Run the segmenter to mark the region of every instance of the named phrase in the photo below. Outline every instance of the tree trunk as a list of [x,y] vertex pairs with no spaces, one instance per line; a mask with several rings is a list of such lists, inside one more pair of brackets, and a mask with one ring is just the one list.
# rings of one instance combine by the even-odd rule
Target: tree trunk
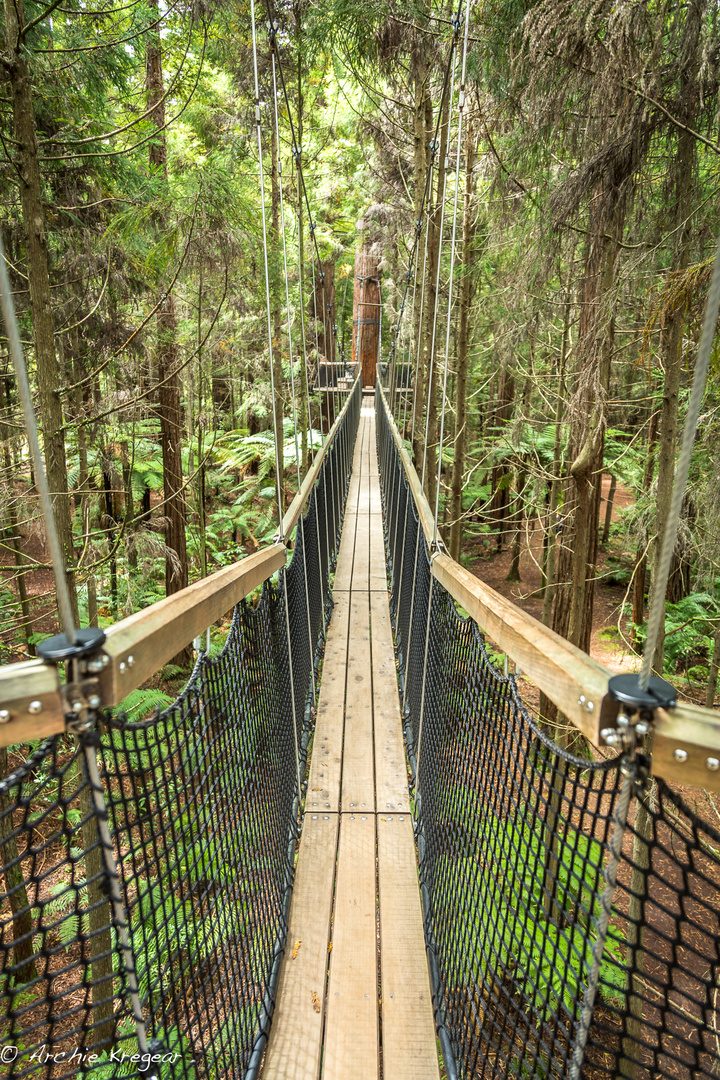
[[[16,840],[13,834],[14,827],[11,811],[14,801],[0,791],[0,865],[5,881],[5,888],[12,914],[13,941],[17,943],[13,946],[12,964],[18,968],[14,975],[15,986],[29,982],[37,976],[33,955],[33,943],[32,938],[33,922]],[[0,778],[5,778],[8,774],[7,748],[1,747],[0,752]]]
[[[165,564],[166,595],[172,595],[188,585],[188,565],[186,545],[187,511],[183,487],[182,458],[182,429],[179,380],[178,373],[177,321],[173,293],[167,292],[162,295],[157,317],[158,336],[157,351],[158,396],[157,404],[160,421],[163,464],[163,477],[166,557]],[[160,37],[156,28],[149,36],[146,48],[146,85],[148,109],[152,109],[151,119],[157,130],[148,150],[151,172],[161,171],[167,181],[167,155],[165,130],[164,88]],[[184,667],[192,661],[192,648],[186,645],[171,661]],[[155,18],[159,15],[158,0],[152,0],[150,10]]]
[[617,478],[615,474],[611,474],[608,496],[606,504],[605,517],[601,542],[604,546],[608,543],[611,523],[614,499],[617,483]]
[[465,154],[466,159],[465,196],[463,219],[463,260],[461,265],[462,273],[459,302],[459,319],[457,384],[454,399],[456,403],[456,416],[454,442],[454,458],[452,479],[449,552],[453,559],[459,561],[462,538],[462,495],[466,446],[468,358],[469,354],[469,316],[473,289],[478,285],[473,280],[473,244],[475,232],[475,223],[473,214],[474,172],[476,157],[476,135],[473,117],[471,111],[468,115]]
[[28,277],[46,472],[53,503],[54,514],[64,558],[73,619],[76,627],[79,623],[75,582],[71,511],[68,492],[62,406],[59,393],[61,382],[54,341],[54,330],[48,264],[48,249],[35,123],[32,84],[21,33],[24,23],[23,0],[4,0],[9,83],[13,110],[16,171],[18,175],[27,254]]
[[720,669],[720,627],[715,632],[713,643],[713,652],[709,671],[705,702],[706,707],[713,708],[715,703],[715,699],[718,677],[718,673]]
[[[32,617],[26,582],[26,564],[20,541],[20,535],[14,493],[10,489],[7,508],[9,532],[8,545],[13,550],[13,558],[17,571],[16,578],[22,618],[22,627],[29,656],[36,656],[35,646],[32,641],[33,632]],[[8,480],[8,485],[12,487],[12,479],[14,472],[10,447],[10,431],[0,418],[0,436],[3,446],[4,463]],[[0,417],[4,417],[6,408],[9,414],[9,393],[7,402],[5,398],[5,376],[0,381]]]
[[[647,570],[647,544],[645,536],[642,536],[638,545],[635,561],[633,581],[632,614],[631,643],[635,649],[639,649],[637,629],[645,620],[645,605]],[[642,490],[645,494],[649,491],[654,470],[654,457],[658,426],[659,413],[657,409],[651,415],[648,433],[646,457]]]

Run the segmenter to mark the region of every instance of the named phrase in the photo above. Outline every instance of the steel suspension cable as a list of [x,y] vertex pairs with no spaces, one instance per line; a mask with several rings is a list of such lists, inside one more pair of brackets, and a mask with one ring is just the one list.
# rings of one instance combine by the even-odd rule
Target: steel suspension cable
[[76,635],[70,591],[66,577],[65,560],[58,531],[42,453],[40,448],[38,430],[29,382],[7,268],[3,241],[0,235],[0,294],[9,347],[26,424],[26,432],[35,474],[41,508],[46,524],[46,533],[57,593],[58,607],[63,630],[70,645],[75,645]]
[[[295,456],[297,485],[299,493],[301,487],[300,452],[298,441],[298,430],[292,341],[291,314],[284,206],[282,179],[282,167],[279,152],[278,161],[281,230],[286,306],[288,325],[288,342]],[[313,699],[313,705],[316,700],[316,691],[314,665],[312,661],[314,655],[308,586],[307,563],[304,524],[304,514],[300,513],[299,524],[302,546],[303,570],[309,647],[311,660],[310,664]],[[280,136],[277,103],[276,67],[274,41],[271,36],[271,52],[272,64],[274,119],[277,146],[280,147]]]
[[[447,398],[447,383],[452,315],[456,236],[462,130],[466,74],[470,0],[466,0],[465,23],[460,87],[458,97],[458,119],[451,247],[448,292],[448,301],[441,419],[438,454],[432,549],[435,553],[438,549],[438,523],[445,413]],[[416,791],[420,792],[420,764],[426,690],[426,682],[434,579],[431,575],[428,605],[418,738],[416,774],[417,778]],[[442,242],[442,228],[441,224],[438,260],[438,284],[440,272],[440,246]],[[443,206],[447,166],[446,162],[443,189]],[[459,30],[459,21],[455,21],[456,34]],[[435,316],[439,306],[436,301]],[[450,131],[450,116],[447,123]],[[433,348],[435,334],[433,328]],[[428,422],[430,412],[428,403]]]
[[641,670],[639,680],[641,690],[647,690],[650,680],[654,656],[664,617],[667,586],[682,510],[682,506],[711,357],[712,349],[720,308],[720,240],[716,252],[706,306],[698,354],[674,481],[671,503],[655,574]]
[[[278,542],[284,543],[282,495],[277,440],[283,435],[278,426],[277,407],[274,383],[271,302],[264,178],[262,135],[258,69],[257,42],[254,0],[250,0],[253,55],[255,106],[259,164],[265,283],[267,324],[275,446],[275,454],[277,497],[279,524]],[[298,788],[298,804],[301,811],[302,797],[302,782],[300,770],[300,758],[294,685],[286,567],[279,572],[282,576],[291,692],[293,729],[296,769]]]
[[[308,377],[306,329],[305,325],[303,288],[304,278],[302,260],[303,244],[299,226],[298,231],[298,259],[299,303],[302,345],[304,361],[306,401],[309,429],[312,433],[312,426]],[[317,542],[318,556],[318,566],[321,596],[321,611],[325,612],[325,602],[320,537],[318,528]],[[324,440],[322,405],[320,401],[319,414],[319,425],[322,447]],[[322,470],[324,500],[327,507],[327,470]],[[298,172],[298,208],[300,205],[300,185]],[[327,537],[327,513],[324,513],[325,523]]]

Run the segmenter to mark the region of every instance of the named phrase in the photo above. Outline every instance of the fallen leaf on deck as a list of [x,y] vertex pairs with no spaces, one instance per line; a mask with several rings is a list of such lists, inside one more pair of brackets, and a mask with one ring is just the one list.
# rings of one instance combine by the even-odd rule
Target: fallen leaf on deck
[[311,992],[311,997],[314,1011],[318,1014],[321,1010],[321,1003],[319,998],[315,991]]
[[294,960],[297,955],[303,939],[300,939],[295,942],[293,949],[291,958]]

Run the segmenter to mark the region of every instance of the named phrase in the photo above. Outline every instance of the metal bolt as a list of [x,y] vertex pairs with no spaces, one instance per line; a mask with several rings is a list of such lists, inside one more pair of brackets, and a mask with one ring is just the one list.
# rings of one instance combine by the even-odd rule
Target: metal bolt
[[129,655],[127,658],[127,663],[128,667],[133,667],[135,662],[134,657],[135,656]]
[[586,705],[586,711],[590,713],[594,712],[594,702],[592,701],[588,701]]
[[99,708],[101,705],[101,699],[98,695],[94,694],[88,698],[88,704],[90,708],[95,709]]
[[674,751],[674,759],[680,763],[687,761],[688,755],[686,751],[680,748],[679,748]]
[[100,657],[96,657],[89,660],[87,664],[87,669],[89,673],[98,673],[104,669],[104,659]]
[[618,726],[627,728],[630,723],[629,717],[623,714],[617,717],[617,722]]
[[708,770],[713,771],[718,771],[720,768],[720,759],[713,757],[708,757],[706,763]]
[[643,736],[649,732],[650,726],[647,721],[639,721],[635,726],[635,730],[638,735]]
[[584,695],[581,695],[578,700],[578,704],[582,707],[585,703],[586,699]]
[[125,673],[127,669],[127,666],[125,662],[121,662],[119,666],[119,670],[121,674]]
[[73,712],[78,713],[82,712],[83,706],[83,702],[80,700],[76,700],[71,703],[71,708]]
[[110,658],[107,654],[103,654],[102,657],[102,663],[103,667],[107,667],[110,663]]
[[28,705],[27,710],[31,715],[36,715],[43,711],[43,703],[38,700],[32,700]]
[[6,709],[2,709],[0,712],[0,724],[8,723],[11,719],[11,715],[10,711]]

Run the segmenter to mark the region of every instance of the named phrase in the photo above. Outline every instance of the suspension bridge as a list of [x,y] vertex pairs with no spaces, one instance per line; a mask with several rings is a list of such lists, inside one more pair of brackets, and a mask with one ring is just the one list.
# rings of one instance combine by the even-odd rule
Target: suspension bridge
[[[449,557],[405,444],[411,388],[396,378],[397,330],[374,385],[363,387],[363,373],[326,381],[336,416],[289,510],[280,511],[275,543],[102,632],[66,627],[33,661],[0,669],[0,746],[44,739],[18,771],[0,780],[0,843],[6,890],[0,896],[0,1057],[8,1077],[142,1076],[186,1080],[409,1080],[506,1077],[712,1077],[720,1063],[720,833],[699,810],[698,791],[720,791],[720,726],[715,712],[680,703],[668,683],[644,675],[619,678],[495,593]],[[116,707],[179,650],[233,608],[232,630],[217,658],[201,651],[187,686],[167,710],[132,723]],[[587,738],[592,756],[576,757],[528,707],[533,685]],[[452,87],[461,46],[457,145],[459,154],[465,57],[458,10],[443,94]],[[693,395],[702,394],[702,357],[709,358],[720,295],[720,269],[716,271]],[[1,280],[6,325],[20,386],[30,398],[7,284]],[[420,246],[419,227],[407,279],[407,299]],[[446,342],[440,436],[442,450],[447,382]],[[42,463],[35,439],[35,465],[42,493]],[[489,644],[509,659],[498,667]],[[298,189],[307,199],[298,155]],[[319,314],[331,331],[332,311]]]

